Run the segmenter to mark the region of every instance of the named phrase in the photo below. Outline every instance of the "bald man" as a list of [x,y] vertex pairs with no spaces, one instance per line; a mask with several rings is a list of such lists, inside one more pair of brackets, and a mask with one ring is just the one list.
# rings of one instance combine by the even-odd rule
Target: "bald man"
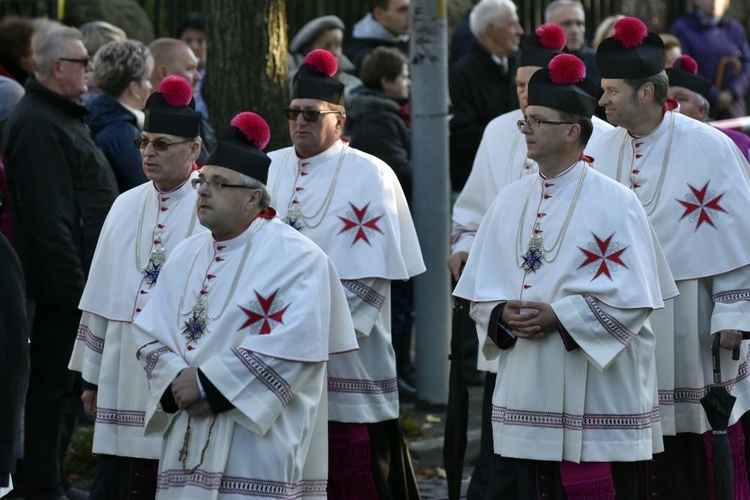
[[[187,44],[180,40],[172,38],[159,38],[151,43],[149,47],[154,59],[154,68],[151,79],[152,87],[155,91],[165,77],[173,75],[181,76],[190,82],[195,94],[198,84],[202,78],[198,68],[199,60]],[[202,120],[200,134],[202,141],[201,152],[197,160],[199,164],[203,165],[209,153],[216,143],[216,134],[205,116]]]

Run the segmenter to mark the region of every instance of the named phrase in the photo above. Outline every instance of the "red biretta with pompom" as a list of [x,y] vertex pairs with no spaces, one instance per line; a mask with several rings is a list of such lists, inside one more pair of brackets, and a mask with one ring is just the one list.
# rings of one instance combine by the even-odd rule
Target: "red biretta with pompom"
[[255,179],[266,185],[268,172],[271,161],[263,150],[268,145],[271,136],[270,128],[265,120],[258,114],[251,112],[241,112],[233,117],[228,128],[207,159],[205,164],[217,166],[230,169]]
[[633,17],[626,17],[617,21],[614,25],[614,36],[604,39],[597,49],[597,65],[602,78],[611,79],[644,79],[664,71],[664,47],[663,42],[659,36],[650,32],[642,21]]
[[590,117],[592,116],[597,104],[597,88],[590,80],[586,79],[586,69],[584,63],[577,57],[571,54],[563,54],[555,56],[549,63],[547,67],[535,72],[530,79],[528,89],[528,106],[541,106],[569,113]]
[[698,68],[697,62],[690,55],[683,55],[674,61],[672,68],[667,68],[666,71],[669,81],[670,87],[682,87],[699,94],[708,100],[712,86],[712,82],[702,76],[697,74]]
[[200,113],[195,110],[195,104],[190,83],[180,76],[172,75],[163,79],[159,85],[159,89],[148,98],[144,108],[145,118],[143,131],[148,132],[166,134],[187,138],[199,137],[202,118]]
[[313,99],[343,105],[344,101],[344,84],[334,77],[338,68],[336,59],[329,51],[317,49],[310,52],[305,58],[293,80],[292,99]]
[[534,66],[545,67],[554,56],[562,54],[565,47],[566,40],[564,32],[557,24],[547,23],[538,27],[533,34],[527,36],[522,40],[518,65],[520,67]]

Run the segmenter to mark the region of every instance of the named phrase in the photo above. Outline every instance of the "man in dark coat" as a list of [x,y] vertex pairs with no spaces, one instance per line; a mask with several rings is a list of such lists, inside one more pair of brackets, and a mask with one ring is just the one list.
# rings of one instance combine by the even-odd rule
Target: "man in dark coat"
[[25,473],[24,497],[28,499],[65,499],[60,480],[60,443],[61,417],[65,399],[69,397],[73,378],[67,367],[78,328],[80,313],[77,309],[102,224],[117,194],[116,181],[107,160],[82,121],[87,111],[75,101],[87,90],[86,77],[92,68],[78,29],[57,28],[38,35],[34,43],[35,76],[28,79],[25,94],[6,123],[3,133],[2,150],[9,180],[18,249],[26,276],[26,292],[35,307],[31,337],[31,365],[25,417]]
[[453,109],[453,117],[450,123],[450,166],[452,191],[460,191],[467,179],[485,127],[490,120],[518,107],[514,77],[516,70],[515,54],[518,49],[523,30],[518,20],[515,4],[510,0],[481,0],[470,13],[470,26],[475,39],[472,49],[449,68],[449,88]]

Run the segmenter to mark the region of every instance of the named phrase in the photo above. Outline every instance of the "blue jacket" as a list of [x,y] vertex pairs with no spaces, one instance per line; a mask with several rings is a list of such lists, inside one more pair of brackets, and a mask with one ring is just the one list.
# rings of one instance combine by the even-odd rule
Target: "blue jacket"
[[108,159],[116,178],[119,190],[121,193],[148,181],[143,171],[141,155],[139,150],[133,145],[133,139],[140,136],[141,131],[137,126],[137,121],[135,116],[117,101],[116,97],[106,94],[101,94],[94,97],[89,104],[90,113],[86,118],[86,123],[94,134],[98,143]]

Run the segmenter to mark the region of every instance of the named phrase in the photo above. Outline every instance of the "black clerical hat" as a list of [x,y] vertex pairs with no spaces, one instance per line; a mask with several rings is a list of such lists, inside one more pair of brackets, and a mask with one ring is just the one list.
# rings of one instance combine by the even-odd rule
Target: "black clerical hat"
[[666,71],[669,81],[669,86],[683,87],[699,94],[708,99],[712,85],[711,81],[697,74],[698,66],[696,61],[688,55],[683,55],[673,62],[672,68],[667,68]]
[[168,134],[177,136],[193,138],[200,135],[201,114],[195,110],[195,105],[190,84],[180,76],[172,75],[163,79],[158,90],[149,97],[144,108],[145,118],[143,131],[147,132]]
[[266,185],[268,172],[271,161],[263,150],[267,145],[270,139],[270,128],[263,118],[253,112],[243,112],[238,114],[231,120],[230,125],[208,157],[205,163],[207,165],[214,165],[230,169],[253,178]]
[[554,57],[546,67],[534,73],[529,82],[528,97],[528,105],[542,106],[564,112],[585,116],[590,118],[593,114],[597,104],[597,88],[595,84],[586,78],[586,68],[582,61],[577,57],[571,54],[562,54]]
[[657,74],[664,70],[664,45],[662,40],[658,35],[649,32],[645,24],[639,19],[632,17],[626,17],[617,21],[613,26],[615,32],[613,36],[605,39],[599,46],[596,53],[598,69],[602,78],[627,79],[643,79]]
[[336,74],[338,66],[335,57],[328,51],[321,49],[315,49],[308,54],[294,77],[292,87],[292,99],[315,99],[342,105],[344,104],[344,84],[332,77]]
[[552,58],[557,55],[562,54],[565,47],[566,39],[564,31],[557,25],[551,23],[547,23],[538,27],[533,34],[524,37],[521,43],[518,67],[529,66],[533,66],[546,67]]

